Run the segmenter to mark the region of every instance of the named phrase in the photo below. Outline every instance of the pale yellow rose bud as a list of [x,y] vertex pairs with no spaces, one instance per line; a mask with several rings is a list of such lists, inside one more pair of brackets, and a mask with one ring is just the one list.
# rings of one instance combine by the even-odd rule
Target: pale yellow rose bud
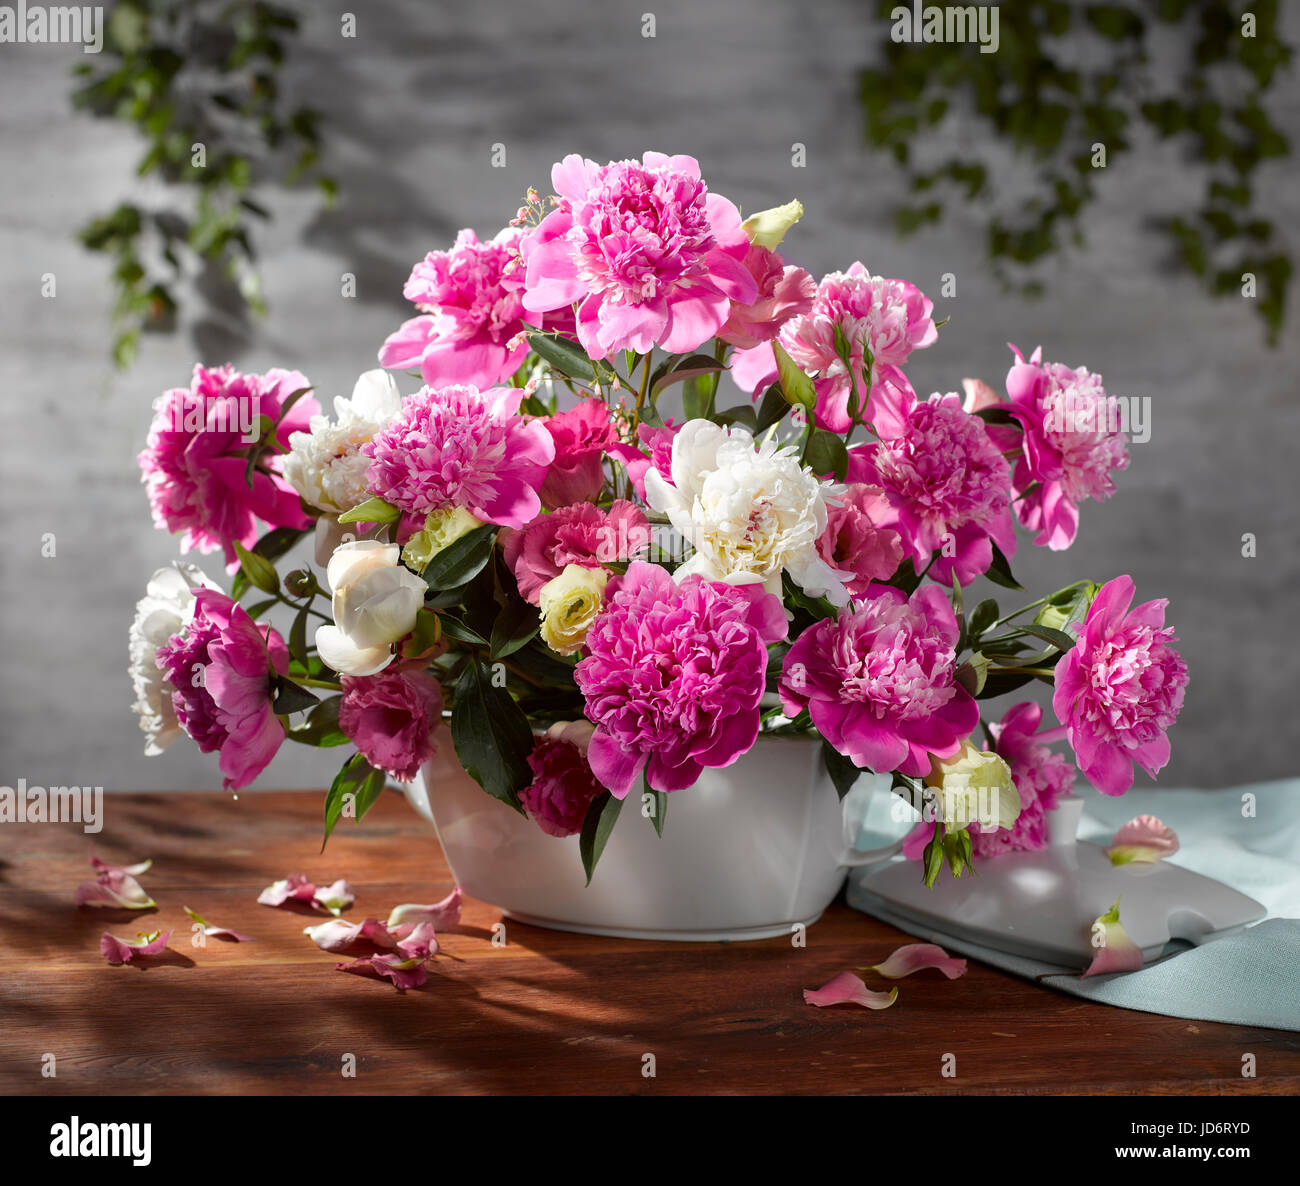
[[774,250],[781,242],[788,231],[803,215],[803,207],[797,199],[781,206],[762,211],[748,217],[741,224],[752,244]]
[[468,533],[481,526],[482,522],[463,507],[451,507],[428,512],[423,529],[411,537],[402,548],[403,561],[421,573],[435,555]]
[[1020,814],[1021,804],[1008,764],[998,754],[979,750],[968,738],[956,754],[947,759],[931,758],[931,771],[924,783],[936,791],[936,814],[949,830],[961,829],[973,822],[979,822],[982,831],[988,832],[1000,827],[1011,828]]
[[605,587],[609,577],[608,571],[602,568],[590,568],[570,563],[564,571],[543,586],[539,595],[541,618],[540,637],[551,649],[562,655],[571,655],[583,646],[589,629],[603,605]]

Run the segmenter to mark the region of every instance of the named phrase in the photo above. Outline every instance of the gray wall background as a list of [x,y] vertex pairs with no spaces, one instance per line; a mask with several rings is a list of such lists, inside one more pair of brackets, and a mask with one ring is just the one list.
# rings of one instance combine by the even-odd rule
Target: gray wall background
[[[1246,301],[1211,302],[1166,262],[1164,244],[1132,214],[1180,195],[1190,174],[1174,152],[1150,142],[1109,168],[1087,227],[1089,246],[1057,267],[1039,303],[1004,295],[984,270],[978,216],[959,208],[937,229],[906,242],[893,236],[886,213],[900,181],[889,163],[862,148],[855,76],[889,35],[862,0],[716,0],[444,4],[358,1],[300,6],[304,34],[289,78],[303,99],[323,110],[328,166],[342,184],[338,213],[320,219],[313,197],[274,197],[275,222],[260,234],[269,315],[236,359],[243,368],[299,367],[326,397],[345,393],[407,310],[399,291],[412,262],[468,225],[488,235],[510,218],[529,183],[548,192],[550,164],[572,150],[602,161],[651,149],[696,154],[711,185],[751,211],[799,196],[808,213],[787,244],[787,256],[818,274],[861,258],[873,271],[916,281],[951,320],[934,348],[916,355],[908,371],[919,392],[956,390],[965,374],[1000,383],[1008,365],[1007,341],[1104,374],[1111,392],[1152,397],[1153,428],[1109,504],[1086,504],[1079,542],[1065,555],[1022,546],[1016,574],[1037,595],[1081,577],[1132,573],[1141,597],[1167,596],[1193,678],[1163,785],[1215,786],[1295,774],[1297,523],[1300,349],[1293,315],[1278,349],[1268,350]],[[146,188],[132,176],[140,148],[129,129],[73,114],[68,102],[74,47],[0,45],[0,438],[3,442],[0,650],[0,782],[93,784],[125,789],[219,787],[216,762],[182,741],[161,758],[145,759],[130,707],[125,631],[148,574],[177,555],[176,543],[153,530],[135,464],[156,394],[186,381],[195,357],[213,365],[232,358],[241,341],[215,325],[146,340],[136,367],[122,376],[109,367],[109,266],[74,243],[75,227]],[[324,786],[340,756],[288,745],[260,781],[263,786]],[[1263,175],[1268,213],[1290,228],[1300,212],[1294,165],[1286,162]],[[1293,138],[1300,133],[1300,96],[1283,82],[1274,115]],[[339,37],[339,10],[357,13],[357,39]],[[942,273],[956,273],[957,298],[937,299]],[[357,275],[357,299],[340,297],[341,273]],[[807,168],[791,168],[790,145],[807,144]],[[641,13],[657,15],[657,38],[641,38]],[[57,275],[57,298],[41,299],[41,274]],[[1258,557],[1241,557],[1242,532],[1257,534]],[[490,167],[493,143],[506,144],[508,168]],[[56,533],[57,556],[41,557],[42,533]],[[1295,6],[1286,6],[1292,44],[1300,31]]]

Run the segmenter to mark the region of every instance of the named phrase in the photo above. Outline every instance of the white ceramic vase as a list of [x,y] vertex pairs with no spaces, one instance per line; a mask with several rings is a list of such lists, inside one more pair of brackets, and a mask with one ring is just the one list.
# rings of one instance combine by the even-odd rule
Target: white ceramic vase
[[445,730],[441,731],[437,755],[405,790],[415,809],[434,824],[455,879],[466,894],[497,906],[514,919],[549,928],[620,937],[704,941],[758,939],[790,934],[795,924],[813,924],[841,889],[848,869],[890,855],[891,849],[860,851],[852,848],[852,827],[820,757],[819,742],[803,738],[760,737],[752,750],[727,769],[706,770],[695,786],[670,794],[662,838],[640,811],[640,796],[630,796],[587,887],[576,835],[559,839],[543,832],[536,824],[485,793],[461,768]]

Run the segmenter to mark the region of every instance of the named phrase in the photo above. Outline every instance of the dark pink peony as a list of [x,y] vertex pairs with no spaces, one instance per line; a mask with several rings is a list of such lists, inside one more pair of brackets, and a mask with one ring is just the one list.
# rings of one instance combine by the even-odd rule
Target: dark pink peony
[[632,789],[644,770],[649,787],[666,792],[691,787],[705,767],[727,767],[752,747],[758,733],[767,662],[767,645],[785,638],[788,626],[780,600],[756,584],[730,585],[690,575],[678,585],[664,568],[635,561],[624,576],[611,578],[606,590],[606,604],[587,635],[588,656],[578,663],[574,676],[586,699],[586,715],[597,726],[587,753],[594,775],[620,800]]
[[540,516],[522,530],[503,533],[503,556],[516,578],[521,596],[534,605],[538,604],[542,587],[572,564],[594,569],[616,561],[631,559],[649,546],[651,531],[646,515],[632,503],[619,499],[606,511],[588,502],[565,507]]
[[1103,584],[1088,612],[1075,647],[1056,664],[1053,709],[1066,730],[1080,769],[1093,785],[1105,795],[1121,795],[1131,787],[1135,762],[1154,778],[1171,756],[1167,732],[1180,713],[1188,680],[1187,664],[1170,644],[1177,641],[1172,629],[1164,626],[1165,599],[1153,600],[1130,610],[1136,588],[1131,577],[1124,575]]
[[717,334],[720,339],[741,349],[751,349],[772,340],[787,320],[810,312],[817,290],[816,280],[804,269],[785,265],[780,253],[759,245],[750,245],[743,262],[746,268],[753,276],[758,290],[754,301],[746,304],[733,302],[729,317]]
[[903,547],[898,531],[886,525],[893,517],[892,507],[880,487],[856,483],[848,486],[840,496],[838,503],[828,503],[828,526],[817,542],[818,554],[833,568],[853,575],[845,584],[851,596],[862,597],[872,580],[887,580],[897,569],[903,558]]
[[780,687],[784,711],[793,718],[806,708],[819,732],[835,749],[863,767],[879,772],[898,771],[921,778],[931,772],[931,754],[944,758],[954,755],[979,721],[977,703],[955,680],[958,628],[952,608],[941,589],[927,584],[908,597],[891,585],[874,586],[867,597],[844,608],[836,618],[822,620],[806,630],[786,653]]
[[254,622],[243,608],[222,592],[200,587],[196,592],[192,618],[182,631],[158,647],[155,660],[173,688],[172,699],[177,720],[203,753],[217,751],[226,789],[238,789],[253,782],[274,756],[284,738],[284,729],[272,707],[272,670],[284,675],[288,669],[289,655],[282,637],[270,626]]
[[534,775],[533,781],[519,792],[519,798],[530,817],[548,834],[561,837],[579,833],[592,800],[604,790],[594,775],[585,754],[593,731],[589,721],[557,723],[543,736],[537,738],[527,760]]
[[398,781],[410,782],[435,752],[433,733],[441,721],[443,701],[438,681],[425,670],[391,668],[375,675],[363,676],[342,675],[343,697],[339,713],[340,728],[353,742],[371,766],[384,771]]
[[573,408],[542,420],[555,443],[555,458],[540,491],[543,504],[553,508],[587,501],[596,497],[604,486],[603,460],[605,452],[617,440],[607,407],[600,399],[585,399]]
[[[262,374],[242,374],[229,365],[210,369],[196,364],[189,389],[170,389],[156,402],[147,445],[138,458],[156,526],[171,533],[182,532],[181,551],[223,552],[230,568],[237,564],[234,542],[251,548],[260,534],[257,521],[273,527],[307,528],[312,521],[302,512],[298,494],[281,475],[279,456],[265,457],[249,483],[245,479],[249,449],[259,436],[261,416],[277,420],[286,397],[311,384],[298,372],[275,369]],[[310,417],[321,412],[316,400],[301,396],[280,422],[275,441],[286,452],[291,432],[308,430]]]

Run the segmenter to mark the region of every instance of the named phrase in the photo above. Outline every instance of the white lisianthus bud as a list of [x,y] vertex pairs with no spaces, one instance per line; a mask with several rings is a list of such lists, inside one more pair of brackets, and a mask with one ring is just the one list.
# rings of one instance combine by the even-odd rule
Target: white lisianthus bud
[[375,540],[361,540],[343,544],[334,551],[326,571],[331,592],[334,626],[321,626],[316,633],[316,646],[322,660],[336,671],[353,675],[373,675],[392,661],[391,645],[412,631],[427,588],[423,580],[399,564],[400,547]]
[[779,245],[787,232],[803,215],[803,207],[797,199],[781,206],[762,211],[748,217],[741,224],[753,245],[774,249]]
[[588,631],[603,605],[604,591],[610,573],[602,568],[590,568],[569,563],[562,572],[542,587],[539,596],[539,607],[542,617],[540,636],[551,649],[562,655],[574,654],[584,645]]
[[981,831],[988,832],[1000,827],[1010,829],[1020,814],[1021,802],[1013,781],[1010,768],[1003,758],[992,752],[979,750],[968,738],[956,754],[947,759],[931,758],[931,772],[924,780],[927,786],[934,788],[937,816],[950,831],[964,828],[973,822],[979,822]]

